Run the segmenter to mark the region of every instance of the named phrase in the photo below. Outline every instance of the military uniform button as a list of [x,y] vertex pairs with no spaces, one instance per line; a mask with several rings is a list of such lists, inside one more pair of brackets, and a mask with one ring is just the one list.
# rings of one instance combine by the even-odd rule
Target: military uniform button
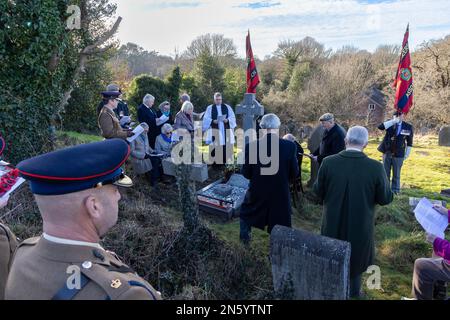
[[85,261],[82,265],[83,268],[86,269],[90,269],[92,266],[92,262],[88,261]]

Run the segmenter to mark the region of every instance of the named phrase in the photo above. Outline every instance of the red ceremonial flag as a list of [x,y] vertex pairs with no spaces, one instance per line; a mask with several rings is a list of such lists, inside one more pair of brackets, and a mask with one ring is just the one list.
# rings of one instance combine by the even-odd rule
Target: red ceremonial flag
[[246,38],[246,47],[247,69],[247,93],[251,93],[255,94],[256,92],[256,88],[260,82],[259,76],[256,68],[256,64],[253,55],[250,39],[250,34],[248,30],[248,34]]
[[409,112],[413,104],[414,89],[413,84],[413,78],[411,64],[411,57],[409,47],[409,23],[403,41],[401,53],[400,60],[394,84],[394,88],[396,89],[395,103],[394,105],[395,109],[405,114]]

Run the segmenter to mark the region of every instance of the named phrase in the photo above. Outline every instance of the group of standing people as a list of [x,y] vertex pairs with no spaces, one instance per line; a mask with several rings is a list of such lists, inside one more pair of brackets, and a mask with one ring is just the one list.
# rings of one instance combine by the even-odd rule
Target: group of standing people
[[[160,293],[99,244],[100,239],[116,224],[120,196],[117,187],[132,187],[132,180],[123,174],[122,166],[130,155],[137,174],[147,174],[152,183],[159,177],[160,158],[156,153],[169,158],[174,141],[174,130],[182,129],[194,135],[194,108],[187,94],[180,97],[181,109],[172,121],[169,102],[163,102],[157,111],[153,110],[155,99],[151,94],[146,95],[138,109],[138,120],[145,131],[129,143],[123,142],[133,136],[128,108],[120,98],[121,92],[117,87],[117,91],[105,91],[98,119],[99,126],[106,141],[64,149],[23,161],[17,166],[21,176],[29,181],[44,222],[44,233],[39,237],[26,240],[19,245],[9,229],[0,224],[0,298],[19,299],[160,299]],[[379,130],[387,130],[379,149],[383,154],[384,165],[363,153],[369,142],[369,134],[366,128],[357,126],[346,131],[336,123],[333,114],[324,114],[319,120],[325,130],[320,147],[311,157],[321,165],[313,190],[324,204],[321,235],[347,241],[351,244],[350,279],[350,297],[360,297],[362,274],[373,264],[375,256],[374,231],[376,205],[386,205],[392,202],[395,194],[400,192],[400,173],[403,162],[410,155],[413,144],[413,127],[404,121],[404,116],[396,113],[393,119],[380,125]],[[247,244],[251,241],[251,227],[263,229],[267,227],[269,234],[275,225],[292,226],[289,184],[301,174],[298,159],[304,151],[290,134],[281,139],[279,135],[281,120],[275,114],[267,114],[261,119],[260,126],[264,132],[258,140],[246,145],[242,173],[250,182],[240,213],[240,239]],[[414,267],[413,294],[417,299],[433,299],[436,282],[450,282],[450,242],[428,234],[426,239],[433,245],[436,258],[417,260]],[[228,160],[230,145],[234,145],[233,130],[236,126],[236,118],[231,107],[223,103],[221,95],[216,92],[213,104],[207,107],[203,120],[202,132],[211,131],[207,135],[207,143],[222,148],[223,160]],[[272,164],[262,160],[258,151],[257,162],[251,161],[251,151],[266,149],[266,155],[278,161],[278,168],[274,174],[263,174]],[[79,268],[82,286],[74,289],[68,287],[66,269],[72,265]],[[439,213],[449,215],[449,211],[442,207],[435,207]],[[393,175],[392,183],[388,180],[392,169]],[[121,111],[116,112],[121,103]]]

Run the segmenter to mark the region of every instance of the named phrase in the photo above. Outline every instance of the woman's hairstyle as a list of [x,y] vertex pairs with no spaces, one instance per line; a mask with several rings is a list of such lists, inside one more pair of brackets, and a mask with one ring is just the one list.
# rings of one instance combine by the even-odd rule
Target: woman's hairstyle
[[173,131],[173,127],[169,124],[167,123],[163,125],[161,129],[162,134],[167,134],[169,132]]
[[187,101],[185,102],[184,102],[181,108],[181,111],[185,113],[187,113],[189,111],[194,109],[194,107],[192,103],[188,101]]

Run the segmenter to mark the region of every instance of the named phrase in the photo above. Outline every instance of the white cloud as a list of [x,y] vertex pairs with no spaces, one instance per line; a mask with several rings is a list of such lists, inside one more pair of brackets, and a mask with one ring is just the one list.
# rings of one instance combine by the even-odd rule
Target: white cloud
[[407,23],[411,22],[411,45],[413,49],[425,40],[442,37],[450,33],[450,0],[402,0],[380,1],[334,0],[296,0],[250,1],[250,3],[263,2],[263,8],[253,9],[248,7],[249,1],[235,0],[134,0],[130,1],[116,0],[118,7],[117,14],[124,18],[117,37],[123,42],[134,42],[149,50],[155,50],[163,54],[173,54],[176,47],[182,52],[196,36],[207,33],[221,33],[235,41],[240,55],[244,57],[245,47],[245,38],[247,29],[251,29],[253,49],[256,55],[262,57],[275,51],[278,42],[283,39],[300,39],[306,36],[312,36],[329,47],[336,49],[345,45],[353,45],[363,49],[372,50],[381,44],[401,44],[404,31]]

